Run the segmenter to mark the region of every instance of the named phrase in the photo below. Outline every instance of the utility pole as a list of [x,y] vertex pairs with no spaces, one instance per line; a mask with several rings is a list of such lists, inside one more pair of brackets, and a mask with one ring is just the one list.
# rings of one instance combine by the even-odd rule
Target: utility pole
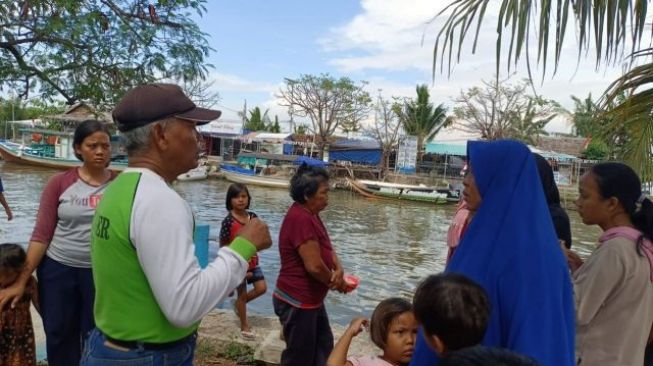
[[289,108],[288,113],[290,117],[290,133],[294,134],[295,133],[294,116],[294,109],[291,104],[291,106]]
[[247,109],[246,98],[244,101],[244,105],[242,115],[242,128],[243,132],[245,130],[246,118]]

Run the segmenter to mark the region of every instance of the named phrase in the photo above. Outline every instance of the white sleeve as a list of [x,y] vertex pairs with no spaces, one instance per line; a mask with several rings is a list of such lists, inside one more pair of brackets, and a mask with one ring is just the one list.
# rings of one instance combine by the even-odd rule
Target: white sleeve
[[155,297],[163,313],[172,324],[178,327],[187,327],[198,321],[211,310],[245,279],[248,263],[238,254],[226,247],[220,250],[217,258],[204,269],[200,267],[194,253],[193,230],[193,217],[191,209],[185,201],[175,193],[158,196],[145,192],[141,197],[137,194],[132,213],[130,235],[132,242],[136,249],[139,261]]

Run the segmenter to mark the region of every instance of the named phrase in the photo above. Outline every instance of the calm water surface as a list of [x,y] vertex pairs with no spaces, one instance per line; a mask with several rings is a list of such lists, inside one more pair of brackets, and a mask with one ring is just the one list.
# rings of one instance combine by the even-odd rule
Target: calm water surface
[[[320,215],[327,227],[334,246],[347,272],[361,277],[360,289],[348,295],[330,293],[326,301],[330,317],[334,322],[345,324],[355,315],[362,314],[369,315],[378,302],[386,297],[399,296],[409,298],[419,280],[427,275],[443,269],[446,252],[445,238],[448,225],[455,206],[439,206],[411,203],[393,203],[370,201],[347,191],[334,191],[330,193],[329,207]],[[42,189],[48,178],[58,171],[52,169],[31,167],[0,162],[0,175],[3,181],[6,196],[14,212],[14,220],[10,222],[0,221],[0,242],[14,242],[27,244],[33,227]],[[253,198],[251,209],[269,224],[275,244],[272,248],[260,254],[261,264],[268,283],[268,294],[249,304],[250,311],[273,316],[271,294],[279,269],[279,259],[276,240],[282,219],[292,202],[286,190],[261,188],[252,186],[250,190]],[[176,183],[174,187],[190,204],[196,214],[197,221],[210,224],[211,253],[215,255],[221,221],[225,216],[225,195],[229,182],[211,179],[204,181]],[[584,226],[575,212],[570,212],[575,249],[583,256],[587,256],[592,250],[600,231],[596,228]],[[0,216],[4,220],[4,212]]]

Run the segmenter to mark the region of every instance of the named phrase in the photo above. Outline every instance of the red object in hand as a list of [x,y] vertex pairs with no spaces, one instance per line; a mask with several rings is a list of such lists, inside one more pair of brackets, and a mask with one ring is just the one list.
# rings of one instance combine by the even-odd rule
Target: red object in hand
[[345,290],[347,293],[352,291],[356,289],[359,285],[360,281],[358,277],[353,275],[344,275],[343,278],[346,285]]

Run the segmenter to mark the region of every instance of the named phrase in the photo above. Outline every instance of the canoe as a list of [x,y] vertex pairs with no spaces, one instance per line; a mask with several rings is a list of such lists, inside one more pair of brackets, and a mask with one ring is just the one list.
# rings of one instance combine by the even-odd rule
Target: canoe
[[348,179],[349,186],[355,191],[367,197],[372,198],[415,201],[439,204],[444,204],[459,201],[460,192],[447,189],[440,189],[433,187],[392,183],[368,180],[358,180]]

